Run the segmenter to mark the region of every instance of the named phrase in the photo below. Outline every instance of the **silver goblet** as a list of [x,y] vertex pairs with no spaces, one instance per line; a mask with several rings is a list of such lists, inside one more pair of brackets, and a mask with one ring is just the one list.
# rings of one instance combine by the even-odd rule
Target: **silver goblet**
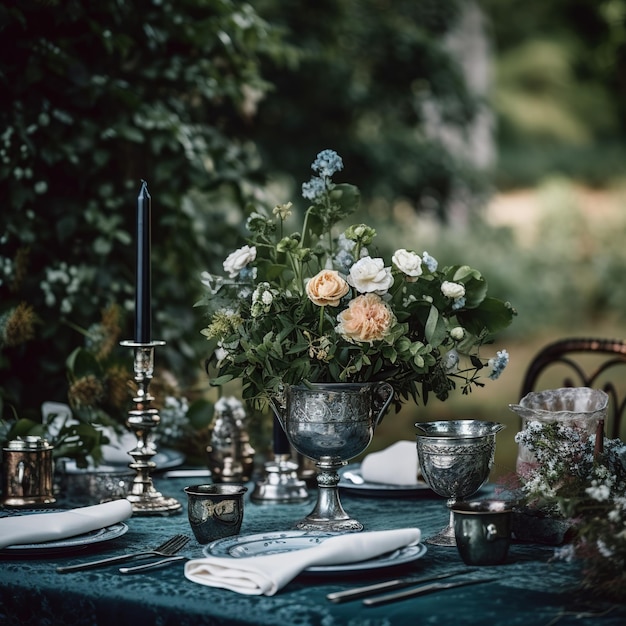
[[315,461],[317,473],[318,497],[314,510],[296,525],[298,529],[308,531],[353,532],[363,530],[362,523],[350,517],[344,510],[340,502],[337,485],[340,479],[337,470],[366,449],[371,442],[375,428],[383,416],[393,398],[393,387],[385,382],[370,383],[312,383],[295,386],[286,386],[283,395],[273,399],[272,405],[289,441],[297,452]]
[[[448,498],[447,505],[450,509],[457,500],[467,498],[479,490],[487,481],[494,459],[497,432],[504,428],[503,424],[494,422],[475,420],[452,420],[421,423],[414,424],[423,434],[417,434],[417,453],[422,476],[431,489],[439,495]],[[434,536],[427,539],[427,543],[445,546],[456,546],[455,541],[452,510],[450,510],[449,524]]]

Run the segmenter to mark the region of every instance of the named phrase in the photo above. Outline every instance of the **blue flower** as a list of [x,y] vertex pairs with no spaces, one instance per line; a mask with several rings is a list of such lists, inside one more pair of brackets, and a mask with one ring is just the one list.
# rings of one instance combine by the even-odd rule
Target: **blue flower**
[[428,252],[424,251],[422,257],[422,262],[425,264],[429,271],[434,273],[438,267],[438,261],[433,257],[428,254]]
[[466,299],[462,296],[454,300],[453,304],[452,305],[452,310],[458,310],[464,307],[466,303]]
[[509,355],[506,350],[502,350],[496,352],[496,357],[489,359],[488,364],[492,369],[492,370],[489,376],[490,379],[495,380],[499,377],[507,365],[509,361]]
[[342,158],[333,150],[327,149],[320,152],[311,166],[313,170],[318,172],[322,177],[330,177],[335,173],[343,169],[343,163]]
[[344,249],[339,249],[333,260],[335,266],[341,273],[347,274],[354,263],[354,257],[348,250]]
[[312,177],[310,181],[302,184],[302,195],[303,197],[312,201],[317,201],[322,199],[327,190],[327,186],[323,178],[317,177]]

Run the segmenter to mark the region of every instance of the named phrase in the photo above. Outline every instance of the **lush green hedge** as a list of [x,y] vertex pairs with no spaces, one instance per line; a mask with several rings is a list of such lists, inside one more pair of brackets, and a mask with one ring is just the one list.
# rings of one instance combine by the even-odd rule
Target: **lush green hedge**
[[[153,204],[153,287],[155,304],[154,337],[167,340],[169,346],[157,358],[175,368],[195,356],[190,341],[200,331],[192,306],[197,289],[199,269],[223,256],[235,237],[230,209],[241,206],[253,187],[258,155],[244,132],[250,90],[262,93],[269,87],[260,74],[261,59],[281,52],[277,32],[259,17],[249,5],[222,0],[48,1],[25,1],[0,7],[0,88],[4,94],[0,106],[0,235],[0,307],[12,336],[3,335],[0,356],[1,396],[20,411],[37,410],[42,399],[66,399],[65,358],[84,340],[76,328],[87,329],[100,321],[101,311],[114,302],[123,310],[119,338],[131,338],[134,277],[134,215],[141,178],[147,179]],[[10,318],[21,302],[23,316]]]
[[[299,184],[310,177],[309,165],[319,149],[334,148],[345,158],[347,178],[363,186],[365,201],[383,197],[387,210],[397,197],[408,197],[417,210],[425,198],[442,212],[461,182],[472,188],[477,180],[469,166],[423,132],[423,98],[437,103],[443,119],[460,128],[471,120],[476,108],[457,66],[442,44],[445,33],[457,23],[459,0],[386,3],[350,0],[260,0],[251,4],[231,0],[22,0],[0,6],[0,200],[0,397],[4,417],[36,415],[43,400],[66,401],[68,390],[86,370],[88,360],[67,358],[82,345],[101,355],[101,366],[129,366],[129,356],[116,343],[132,335],[134,275],[134,213],[141,179],[146,179],[152,196],[154,337],[168,342],[156,359],[187,381],[202,375],[201,311],[193,308],[199,292],[201,270],[220,268],[222,261],[240,242],[247,204],[266,200],[278,180],[281,200],[300,201]],[[275,184],[265,185],[270,172]]]

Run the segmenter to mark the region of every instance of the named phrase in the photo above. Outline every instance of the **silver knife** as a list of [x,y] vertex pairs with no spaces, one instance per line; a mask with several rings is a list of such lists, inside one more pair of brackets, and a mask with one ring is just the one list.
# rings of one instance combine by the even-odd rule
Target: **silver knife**
[[470,569],[464,568],[436,575],[431,575],[419,578],[397,579],[344,591],[330,593],[326,596],[327,600],[337,603],[353,600],[393,589],[397,589],[423,583],[450,577],[475,571],[475,568]]
[[499,579],[496,577],[485,578],[451,582],[445,583],[434,583],[413,589],[406,590],[384,595],[376,598],[371,598],[363,600],[363,605],[370,607],[418,596],[442,590],[469,585],[483,583],[493,581]]

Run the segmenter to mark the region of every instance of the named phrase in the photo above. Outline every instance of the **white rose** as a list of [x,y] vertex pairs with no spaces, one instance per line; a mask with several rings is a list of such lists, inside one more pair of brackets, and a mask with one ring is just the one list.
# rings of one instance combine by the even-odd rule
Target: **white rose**
[[392,257],[392,261],[401,272],[406,275],[409,282],[415,282],[422,273],[422,260],[419,255],[414,252],[407,251],[406,249],[398,249]]
[[464,296],[465,294],[465,288],[463,284],[448,281],[444,281],[441,286],[441,291],[444,296],[455,299],[455,300]]
[[223,263],[224,272],[227,272],[230,278],[235,278],[243,268],[256,259],[256,247],[251,247],[246,245],[230,254]]
[[356,288],[359,293],[374,293],[378,295],[384,295],[393,284],[393,278],[390,267],[384,267],[384,261],[380,258],[373,259],[368,256],[361,259],[354,264],[351,269],[347,280],[350,285]]

